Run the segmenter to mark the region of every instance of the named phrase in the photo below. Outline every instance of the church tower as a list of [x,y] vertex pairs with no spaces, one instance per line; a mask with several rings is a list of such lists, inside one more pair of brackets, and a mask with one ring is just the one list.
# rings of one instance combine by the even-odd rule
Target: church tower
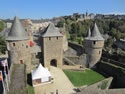
[[43,35],[42,36],[42,46],[43,60],[44,66],[49,68],[51,66],[61,67],[62,65],[63,51],[63,36],[59,31],[59,29],[55,27],[53,23],[50,23],[46,29]]
[[86,12],[86,17],[88,17],[88,9]]
[[100,33],[98,28],[96,24],[97,23],[95,23],[93,31],[91,33],[91,30],[89,29],[87,37],[85,39],[85,53],[87,54],[87,58],[86,67],[90,68],[94,66],[100,59],[102,54],[102,49],[104,45],[104,39]]
[[27,72],[30,72],[31,59],[30,46],[29,38],[27,32],[26,32],[24,27],[20,21],[17,16],[14,18],[14,22],[13,23],[10,31],[7,38],[6,39],[7,43],[7,47],[9,55],[11,65],[12,64],[26,64],[26,68]]

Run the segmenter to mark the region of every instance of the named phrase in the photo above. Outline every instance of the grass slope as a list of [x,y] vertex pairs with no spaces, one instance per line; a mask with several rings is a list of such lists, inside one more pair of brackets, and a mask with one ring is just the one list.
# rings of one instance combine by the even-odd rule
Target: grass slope
[[28,85],[28,94],[36,94],[34,92],[34,88],[32,86]]
[[104,79],[104,77],[96,72],[92,70],[86,69],[85,72],[76,71],[68,70],[64,70],[64,72],[72,83],[73,83],[73,85],[77,87],[85,85],[90,85]]

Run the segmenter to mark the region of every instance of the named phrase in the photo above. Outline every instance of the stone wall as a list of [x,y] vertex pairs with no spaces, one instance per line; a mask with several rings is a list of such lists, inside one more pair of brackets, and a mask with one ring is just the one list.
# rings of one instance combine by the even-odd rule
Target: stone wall
[[74,64],[79,65],[83,65],[81,66],[85,67],[86,61],[86,54],[84,54],[80,56],[72,56],[66,57],[74,63]]
[[[86,61],[86,54],[84,54],[84,47],[83,47],[80,45],[75,43],[69,42],[68,45],[69,43],[69,47],[67,51],[65,52],[64,53],[64,58],[65,56],[68,60],[69,58],[69,62],[70,61],[75,65],[83,65],[81,66],[85,67]],[[69,63],[70,65],[70,62]]]
[[68,41],[68,46],[75,50],[76,50],[78,56],[82,55],[84,52],[84,47],[81,45],[75,43],[69,42]]
[[11,63],[16,64],[20,64],[21,60],[22,62],[22,63],[26,64],[27,73],[28,72],[30,72],[31,68],[30,70],[31,64],[31,56],[30,47],[29,40],[24,40],[26,41],[14,41],[8,42],[8,49],[9,51],[8,52],[10,60]]
[[110,64],[106,63],[101,63],[100,61],[97,65],[96,69],[97,67],[96,71],[97,69],[98,72],[106,77],[112,76],[114,78],[112,82],[111,88],[125,88],[125,84],[124,79],[125,81],[125,75],[124,70],[123,70],[117,66],[118,65],[113,66],[109,63]]

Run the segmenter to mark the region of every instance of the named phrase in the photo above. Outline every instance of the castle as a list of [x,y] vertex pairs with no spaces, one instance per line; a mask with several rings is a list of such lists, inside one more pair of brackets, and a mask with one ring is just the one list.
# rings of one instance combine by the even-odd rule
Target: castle
[[[7,47],[9,55],[10,63],[17,64],[26,64],[26,68],[27,72],[31,72],[31,59],[32,57],[30,43],[30,39],[28,35],[28,31],[26,31],[24,27],[18,18],[19,17],[15,17],[10,31],[7,38],[6,39],[7,43]],[[63,47],[64,43],[63,36],[59,31],[59,29],[55,27],[53,23],[50,23],[43,33],[42,34],[41,41],[40,41],[42,53],[41,59],[42,57],[42,62],[41,62],[44,66],[45,67],[49,68],[51,65],[56,67],[60,67],[61,68],[63,64],[63,51],[64,53]],[[91,32],[89,28],[88,35],[85,39],[85,44],[84,42],[85,47],[86,61],[86,67],[92,68],[100,59],[102,53],[102,49],[104,45],[104,40],[100,33],[98,28],[96,24],[96,22],[93,31]]]

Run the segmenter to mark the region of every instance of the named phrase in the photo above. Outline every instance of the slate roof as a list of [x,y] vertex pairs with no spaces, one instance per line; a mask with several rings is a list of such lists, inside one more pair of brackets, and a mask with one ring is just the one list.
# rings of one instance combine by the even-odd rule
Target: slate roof
[[[87,32],[92,32],[91,33],[91,35],[92,36],[88,36],[84,39],[93,40],[104,40],[104,39],[100,33],[100,32],[95,22],[94,29],[91,31],[90,30]],[[90,33],[88,33],[89,35]]]
[[11,41],[12,41],[15,40],[13,41],[18,40],[25,40],[29,39],[27,32],[26,32],[24,27],[17,16],[15,16],[14,21],[13,23],[10,31],[7,38],[6,39],[6,40]]
[[87,37],[90,37],[91,35],[91,31],[89,27],[89,30],[87,34]]
[[63,36],[59,31],[59,29],[55,27],[53,23],[50,23],[42,36],[45,37],[52,37],[59,36]]

